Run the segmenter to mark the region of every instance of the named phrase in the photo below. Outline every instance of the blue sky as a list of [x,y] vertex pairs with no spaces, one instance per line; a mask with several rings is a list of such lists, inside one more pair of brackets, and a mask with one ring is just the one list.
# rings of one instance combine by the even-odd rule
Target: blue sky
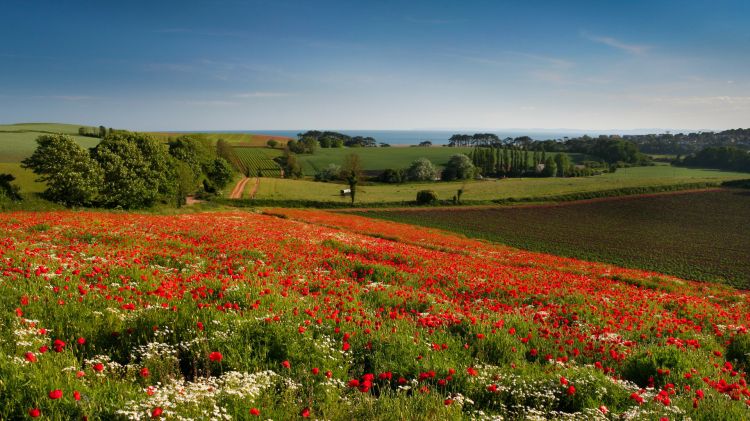
[[750,0],[680,1],[289,1],[285,0],[165,1],[133,1],[121,2],[4,0],[0,6],[0,119],[1,123],[40,121],[83,123],[141,130],[295,129],[310,128],[368,129],[480,129],[529,128],[622,129],[651,128],[718,129],[750,126]]

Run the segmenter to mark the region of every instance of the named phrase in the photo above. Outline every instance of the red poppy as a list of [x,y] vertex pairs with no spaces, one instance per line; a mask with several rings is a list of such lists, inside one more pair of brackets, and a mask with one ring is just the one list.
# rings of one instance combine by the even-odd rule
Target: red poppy
[[254,407],[249,410],[250,414],[254,416],[259,416],[260,414],[260,410]]
[[49,392],[48,397],[53,400],[56,400],[62,398],[63,394],[61,390],[60,389],[56,389]]
[[28,412],[30,417],[35,418],[37,418],[41,416],[41,412],[40,409],[36,408],[30,408]]
[[223,356],[220,352],[216,351],[210,353],[209,358],[211,361],[218,362],[222,361],[223,357]]
[[153,409],[151,415],[152,418],[159,418],[163,414],[163,410],[161,407],[157,407]]

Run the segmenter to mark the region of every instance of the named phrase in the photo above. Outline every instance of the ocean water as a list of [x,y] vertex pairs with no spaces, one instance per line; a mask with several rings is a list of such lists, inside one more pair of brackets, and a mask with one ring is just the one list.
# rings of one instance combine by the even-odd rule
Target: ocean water
[[[465,131],[457,130],[453,131],[441,130],[432,131],[414,130],[336,130],[332,130],[352,136],[372,137],[378,141],[394,145],[416,145],[423,141],[430,141],[435,145],[440,145],[447,144],[451,136],[456,133],[465,134],[472,134],[477,131]],[[495,134],[501,138],[512,137],[528,136],[535,140],[562,139],[565,137],[573,137],[582,135],[587,133],[581,132],[561,132],[547,131],[543,132],[523,131],[480,131],[483,133],[487,132]],[[215,132],[248,133],[264,134],[296,138],[298,133],[304,132],[307,130],[259,130],[227,131],[217,131]]]

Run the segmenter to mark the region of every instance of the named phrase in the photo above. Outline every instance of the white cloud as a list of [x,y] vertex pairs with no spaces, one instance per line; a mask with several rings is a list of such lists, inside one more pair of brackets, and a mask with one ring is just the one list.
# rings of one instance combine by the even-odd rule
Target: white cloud
[[291,93],[283,92],[249,92],[245,93],[239,93],[234,95],[234,97],[239,98],[271,98],[288,97],[293,95]]
[[584,31],[580,34],[585,38],[591,41],[602,44],[633,54],[638,55],[643,54],[650,50],[651,46],[626,43],[614,38],[606,36],[598,36]]

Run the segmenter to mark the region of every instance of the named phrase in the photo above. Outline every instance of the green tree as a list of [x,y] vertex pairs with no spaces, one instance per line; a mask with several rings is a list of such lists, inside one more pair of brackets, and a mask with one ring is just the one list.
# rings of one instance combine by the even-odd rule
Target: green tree
[[362,164],[360,156],[354,152],[345,157],[341,170],[341,177],[348,182],[350,192],[352,205],[355,201],[356,187],[361,177],[362,171]]
[[15,201],[21,200],[20,189],[17,185],[13,184],[15,178],[13,175],[4,173],[0,175],[0,200],[6,199],[10,200]]
[[557,175],[557,165],[554,158],[552,157],[548,157],[544,162],[544,168],[542,172],[542,175],[546,177],[553,177]]
[[469,157],[463,154],[458,154],[451,156],[442,173],[442,179],[446,181],[459,180],[465,180],[473,178],[476,173],[476,168]]
[[214,159],[211,166],[210,166],[206,175],[211,187],[215,190],[221,190],[232,180],[233,172],[231,165],[223,158],[219,157]]
[[555,155],[555,162],[557,166],[557,177],[565,177],[568,173],[570,165],[570,160],[567,154],[559,153]]
[[414,181],[429,181],[433,180],[436,176],[437,170],[431,161],[425,158],[421,158],[414,161],[407,170],[407,179]]
[[269,139],[267,142],[267,146],[273,149],[275,149],[279,142],[274,139]]
[[47,187],[44,194],[49,200],[70,206],[75,205],[90,205],[95,203],[99,197],[100,187],[103,180],[103,172],[99,165],[91,157],[90,153],[79,145],[70,137],[63,135],[42,135],[36,139],[37,147],[33,154],[22,161],[22,168],[31,169]]
[[187,196],[193,192],[195,188],[194,183],[194,179],[192,170],[189,165],[181,161],[176,161],[175,165],[176,187],[175,191],[176,201],[176,206],[179,208],[186,204]]
[[177,186],[175,171],[175,163],[166,146],[148,135],[139,133],[122,133],[107,137],[99,143],[93,152],[93,156],[100,166],[104,173],[104,181],[100,192],[103,205],[110,207],[120,207],[128,209],[149,207],[160,201],[165,201],[174,196]]

